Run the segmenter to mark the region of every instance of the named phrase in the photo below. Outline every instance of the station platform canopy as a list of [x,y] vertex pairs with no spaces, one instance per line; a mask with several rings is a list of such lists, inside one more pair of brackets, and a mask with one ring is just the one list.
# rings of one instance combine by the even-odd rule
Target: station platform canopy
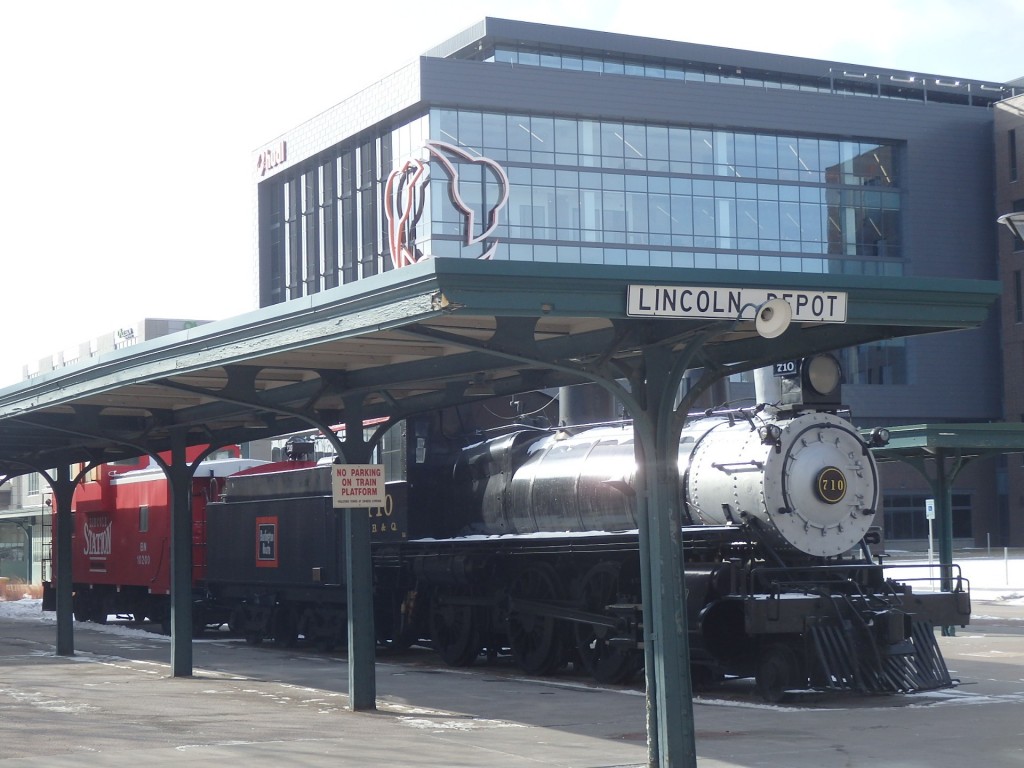
[[[311,424],[340,424],[356,409],[362,418],[399,417],[465,401],[471,384],[501,394],[642,374],[642,350],[655,346],[677,351],[701,341],[694,363],[731,373],[810,354],[889,338],[976,327],[985,320],[1000,290],[992,281],[855,276],[434,259],[312,295],[119,350],[0,389],[0,477],[76,462],[105,462],[168,449],[171,434],[185,432],[189,444],[234,444],[311,428]],[[752,322],[758,306],[773,295],[787,298],[794,311],[793,323],[778,338],[761,338]]]
[[[482,392],[500,395],[588,382],[598,383],[629,401],[644,492],[637,494],[640,560],[647,563],[643,603],[650,762],[681,764],[682,756],[695,757],[688,646],[677,487],[663,457],[677,453],[672,435],[696,393],[722,376],[820,352],[889,338],[978,327],[999,295],[999,283],[943,279],[917,279],[435,259],[234,318],[163,337],[0,390],[0,478],[57,468],[51,481],[57,513],[56,573],[72,570],[71,507],[76,481],[70,467],[170,451],[171,461],[164,464],[171,497],[171,668],[173,677],[192,675],[190,470],[183,449],[190,444],[220,447],[317,427],[354,463],[370,458],[360,427],[369,419],[392,420],[474,399]],[[372,590],[373,579],[367,516],[345,515],[344,549],[351,709],[373,709],[376,701]],[[72,583],[56,580],[57,655],[73,654]],[[702,371],[680,403],[674,403],[684,371]],[[339,423],[347,427],[344,442],[332,431]]]
[[[929,484],[933,496],[930,509],[924,510],[929,519],[936,522],[942,585],[944,590],[951,590],[953,583],[953,536],[952,491],[959,473],[971,462],[995,455],[1024,452],[1024,423],[928,423],[899,426],[888,429],[888,439],[884,444],[872,448],[873,455],[880,462],[900,461],[915,468]],[[942,627],[943,634],[953,634],[954,627]]]
[[893,427],[889,429],[889,441],[887,445],[872,449],[874,456],[881,461],[919,458],[926,459],[944,455],[965,458],[978,458],[998,454],[1024,452],[1024,423],[929,423]]

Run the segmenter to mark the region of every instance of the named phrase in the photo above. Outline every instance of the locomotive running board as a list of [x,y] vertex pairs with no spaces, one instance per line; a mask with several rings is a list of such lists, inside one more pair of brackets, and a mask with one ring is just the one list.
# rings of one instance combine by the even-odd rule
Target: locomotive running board
[[869,693],[905,693],[951,687],[955,684],[949,673],[935,637],[933,625],[929,622],[914,620],[912,624],[911,643],[900,644],[889,652],[881,651],[871,643],[857,642],[848,623],[820,622],[809,626],[808,640],[812,657],[820,667],[811,674],[812,685],[829,689],[852,690]]

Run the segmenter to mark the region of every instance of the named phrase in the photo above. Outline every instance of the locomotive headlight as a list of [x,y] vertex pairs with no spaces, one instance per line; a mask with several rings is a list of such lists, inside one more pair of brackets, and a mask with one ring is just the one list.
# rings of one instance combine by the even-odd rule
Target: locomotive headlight
[[804,372],[806,384],[810,386],[816,394],[824,396],[832,393],[839,385],[841,381],[841,371],[838,361],[830,355],[820,355],[808,359],[805,363],[806,367]]
[[782,435],[782,429],[776,424],[761,425],[758,429],[758,436],[762,444],[769,445],[777,445]]
[[838,360],[830,354],[820,354],[806,358],[791,367],[796,369],[793,373],[782,377],[781,396],[780,401],[781,405],[804,406],[823,409],[837,409],[841,407],[842,370]]
[[871,430],[869,439],[870,445],[874,447],[882,447],[888,444],[890,440],[890,434],[888,429],[877,427]]

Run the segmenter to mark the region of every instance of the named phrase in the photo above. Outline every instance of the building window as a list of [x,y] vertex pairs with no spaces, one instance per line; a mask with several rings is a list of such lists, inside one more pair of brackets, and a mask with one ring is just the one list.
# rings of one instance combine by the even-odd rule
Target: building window
[[540,49],[532,44],[514,45],[503,43],[491,49],[473,47],[467,52],[456,56],[489,62],[652,78],[755,87],[761,89],[781,89],[826,93],[835,93],[987,107],[1000,98],[1003,88],[998,88],[999,96],[971,92],[969,83],[900,79],[896,82],[884,83],[881,75],[837,73],[819,77],[744,69],[742,73],[723,73],[720,65],[714,63],[680,62],[639,58],[626,61],[619,55],[592,53],[584,56],[577,50]]
[[324,280],[324,289],[335,287],[339,284],[338,247],[339,243],[337,220],[337,162],[332,159],[320,167],[318,172],[320,211],[320,228],[318,234],[322,262],[321,267]]
[[28,474],[26,481],[26,495],[35,495],[40,493],[40,475],[36,473]]
[[901,338],[880,341],[842,350],[840,357],[845,382],[849,384],[874,385],[908,384],[906,339]]
[[[501,239],[582,241],[599,244],[605,251],[604,263],[685,266],[679,259],[714,268],[812,272],[840,271],[857,274],[901,274],[901,147],[878,142],[753,134],[729,131],[598,121],[496,115],[438,109],[430,114],[432,135],[473,149],[504,164],[511,180],[508,221],[496,235]],[[445,239],[458,237],[456,211],[447,211],[443,196],[435,194],[435,222],[440,218]],[[535,246],[516,249],[524,258],[537,258]],[[844,261],[841,270],[829,265],[830,258]]]
[[301,177],[285,183],[285,209],[284,213],[286,258],[287,266],[287,291],[289,299],[300,298],[303,294],[304,280],[303,275],[304,267],[300,199]]
[[358,239],[360,251],[360,278],[376,274],[380,271],[378,257],[382,250],[378,247],[381,228],[378,218],[378,200],[381,194],[379,183],[376,141],[368,141],[361,145],[358,152],[356,188],[357,186],[358,228]]
[[323,274],[321,261],[320,216],[320,202],[318,198],[320,189],[318,171],[305,173],[301,190],[300,214],[302,222],[302,255],[303,269],[302,280],[305,288],[300,295],[309,295],[319,291]]
[[[925,512],[928,496],[921,494],[885,494],[883,504],[885,511],[884,529],[887,541],[900,540],[926,540],[928,536],[928,523]],[[962,539],[972,537],[971,513],[971,493],[954,493],[951,498],[952,514],[952,537]]]
[[1022,295],[1021,271],[1015,270],[1013,275],[1015,323],[1021,323],[1024,318],[1024,295]]
[[[406,430],[412,425],[417,434],[421,429],[425,429],[425,424],[419,420],[401,421],[388,430],[383,437],[380,444],[381,456],[381,462],[384,466],[385,477],[389,480],[407,479],[408,475],[406,465],[406,453],[407,435]],[[425,450],[426,440],[418,436],[415,441],[415,448],[420,451]],[[424,457],[416,459],[420,463],[424,462]]]
[[340,216],[338,222],[339,238],[341,257],[342,283],[349,283],[358,279],[358,253],[359,249],[356,204],[356,176],[355,153],[351,151],[342,154],[338,161],[338,171],[339,175],[338,190]]
[[1015,128],[1008,131],[1008,154],[1009,180],[1015,183],[1018,179],[1018,162],[1017,153],[1016,132]]
[[267,295],[261,295],[261,305],[275,304],[287,300],[286,289],[286,248],[284,243],[285,221],[285,184],[262,184],[259,189],[260,251],[260,271],[267,275],[264,289]]
[[[1024,250],[1024,239],[1018,236],[1015,231],[1013,235],[1014,247],[1014,251],[1019,251]],[[1024,199],[1018,199],[1013,202],[1013,212],[1024,212]]]

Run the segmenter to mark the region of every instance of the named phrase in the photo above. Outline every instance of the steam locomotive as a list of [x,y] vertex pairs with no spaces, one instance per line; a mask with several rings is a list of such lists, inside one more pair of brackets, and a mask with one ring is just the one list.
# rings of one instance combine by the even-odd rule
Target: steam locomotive
[[[545,675],[571,664],[603,682],[623,682],[643,668],[643,623],[633,433],[629,421],[594,426],[550,428],[521,419],[498,430],[478,431],[480,404],[409,419],[388,432],[381,455],[390,476],[386,506],[370,510],[375,631],[381,647],[430,644],[448,665],[469,665],[481,656],[509,655],[527,674]],[[868,551],[881,490],[869,443],[836,411],[806,405],[710,411],[692,419],[681,435],[678,458],[691,670],[695,686],[727,677],[754,677],[759,694],[772,701],[791,688],[846,689],[871,692],[913,691],[953,685],[934,635],[934,627],[968,623],[971,603],[966,581],[957,576],[949,593],[931,589],[928,578],[892,580]],[[242,468],[218,479],[216,461],[198,471],[192,506],[196,516],[195,621],[198,626],[225,623],[252,643],[294,644],[301,639],[328,649],[346,641],[343,514],[332,505],[330,460],[316,462],[309,440],[292,440],[285,460]],[[97,554],[84,555],[80,547],[75,552],[75,615],[90,619],[115,610],[116,597],[133,589],[98,583]],[[151,589],[133,615],[160,619],[161,609]],[[125,510],[116,499],[106,522],[138,515],[138,498]],[[149,561],[153,573],[166,566],[166,542],[159,562]],[[88,574],[76,565],[88,556]]]

